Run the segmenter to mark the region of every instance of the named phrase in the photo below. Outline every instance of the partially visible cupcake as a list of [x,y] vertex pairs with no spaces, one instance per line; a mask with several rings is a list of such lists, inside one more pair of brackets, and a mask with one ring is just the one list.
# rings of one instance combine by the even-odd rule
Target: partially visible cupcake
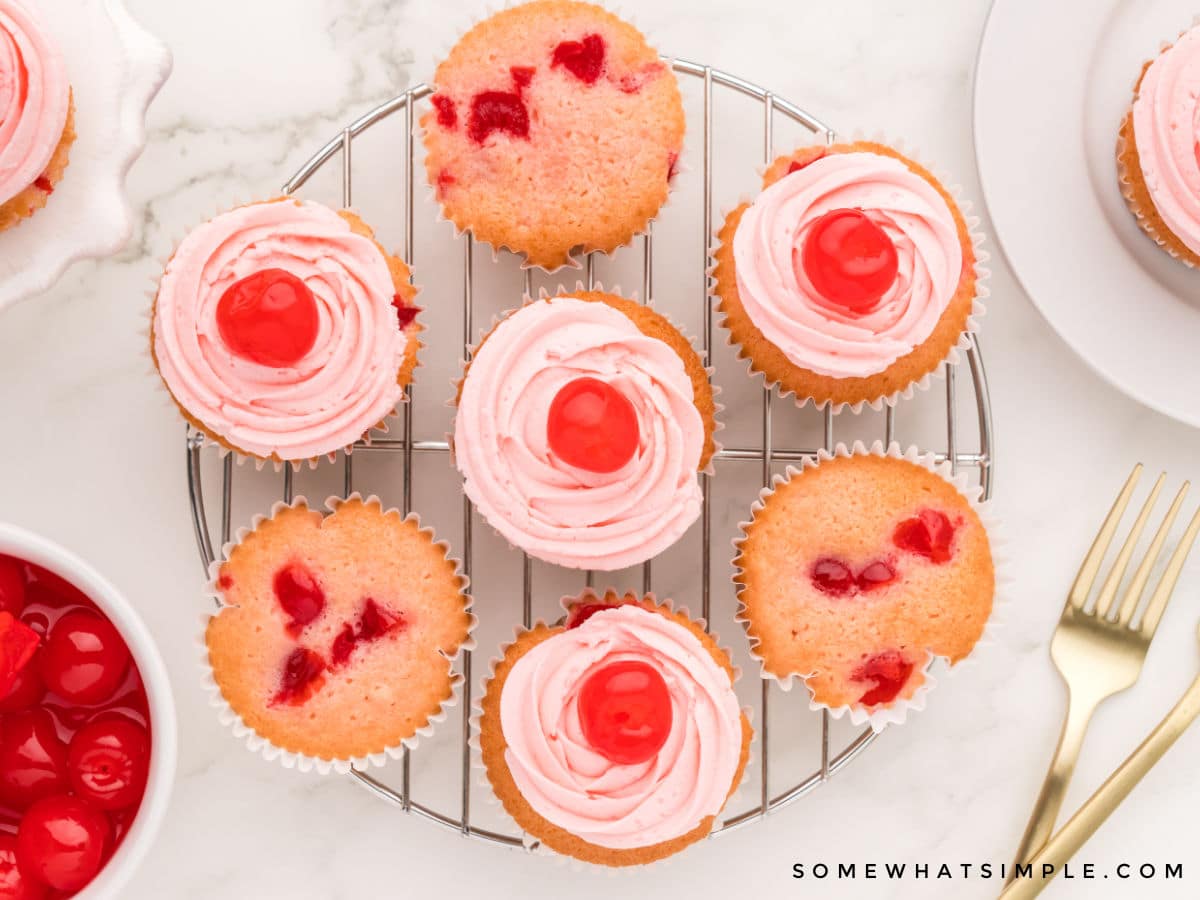
[[494,792],[519,826],[532,838],[555,851],[590,863],[612,866],[643,865],[671,855],[708,835],[718,814],[740,782],[748,758],[753,732],[732,688],[736,674],[726,653],[698,623],[652,600],[610,592],[601,598],[589,594],[570,603],[566,623],[524,631],[505,650],[486,685],[479,725],[483,763]]
[[611,252],[645,229],[667,199],[669,183],[682,147],[685,122],[680,92],[672,71],[634,27],[598,6],[573,0],[538,0],[499,11],[466,33],[434,72],[432,107],[422,117],[428,179],[447,219],[484,242],[525,254],[528,264],[551,270],[570,263],[573,248]]
[[645,561],[673,544],[701,514],[699,475],[714,453],[715,405],[706,369],[686,337],[653,309],[609,293],[581,292],[536,300],[509,314],[481,342],[468,365],[459,392],[453,439],[454,459],[465,480],[464,491],[487,521],[512,544],[543,560],[572,568],[614,570]]
[[966,220],[952,196],[929,171],[890,147],[872,141],[803,148],[777,159],[764,173],[762,191],[753,201],[742,203],[726,217],[715,253],[714,289],[725,326],[752,370],[801,402],[856,406],[890,400],[933,372],[951,355],[968,329],[977,296],[976,253]]
[[310,202],[285,198],[236,208],[196,228],[182,241],[167,264],[154,301],[151,338],[153,359],[173,400],[190,423],[220,445],[244,455],[277,462],[310,460],[348,447],[393,414],[416,365],[420,330],[408,266],[376,243],[371,229],[356,215]]
[[1190,266],[1200,265],[1200,163],[1197,159],[1197,144],[1200,139],[1200,124],[1197,120],[1197,68],[1200,64],[1200,26],[1194,26],[1145,64],[1134,87],[1133,103],[1121,122],[1117,145],[1118,177],[1123,196],[1143,231],[1170,255]]
[[345,501],[332,501],[329,516],[309,508],[303,499],[277,509],[240,538],[214,572],[214,588],[222,604],[206,628],[207,659],[219,698],[260,746],[328,769],[397,752],[431,726],[453,694],[452,660],[468,641],[473,621],[464,582],[446,548],[412,516],[404,518],[395,510],[384,512],[377,498],[361,499],[356,495]]
[[857,720],[912,700],[926,680],[925,668],[933,655],[956,663],[969,654],[981,636],[992,609],[996,582],[989,536],[972,502],[951,483],[910,456],[884,455],[879,446],[872,454],[861,448],[790,472],[760,501],[738,544],[735,581],[754,655],[761,660],[764,674],[789,686],[793,677],[803,678],[816,704],[838,710],[849,708]]
[[43,25],[27,7],[16,0],[0,0],[0,231],[13,227],[45,205],[67,168],[70,148],[75,138],[72,93],[61,51]]

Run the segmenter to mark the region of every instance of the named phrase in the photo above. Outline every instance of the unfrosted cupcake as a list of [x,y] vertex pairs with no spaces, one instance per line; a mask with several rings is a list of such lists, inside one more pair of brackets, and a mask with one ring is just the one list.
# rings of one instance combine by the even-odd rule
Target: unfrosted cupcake
[[926,169],[884,144],[860,142],[803,148],[776,160],[764,173],[762,193],[730,212],[720,232],[714,276],[718,307],[742,358],[785,394],[793,393],[798,401],[857,406],[892,398],[936,370],[952,353],[967,329],[977,295],[974,245],[966,221],[951,195]]
[[956,662],[968,655],[979,639],[992,609],[995,575],[989,536],[972,503],[950,482],[911,459],[860,451],[827,459],[801,470],[793,470],[760,502],[738,543],[735,580],[749,637],[765,674],[788,685],[793,677],[803,678],[817,705],[868,713],[910,700],[926,681],[925,668],[932,655]]
[[0,0],[0,231],[13,227],[45,205],[67,168],[70,148],[75,138],[72,94],[61,52],[44,26],[26,6],[14,0]]
[[244,455],[279,462],[309,460],[347,448],[393,413],[416,366],[419,327],[408,266],[376,243],[371,230],[356,214],[290,198],[235,208],[196,228],[182,241],[167,264],[154,303],[151,340],[153,357],[166,387],[185,418],[215,442]]
[[1200,130],[1197,120],[1197,68],[1200,64],[1200,25],[1184,32],[1174,44],[1164,48],[1156,58],[1146,63],[1135,85],[1133,103],[1122,120],[1117,145],[1118,176],[1122,194],[1140,226],[1163,250],[1191,267],[1200,264],[1200,166],[1196,151]]
[[683,335],[655,310],[610,293],[584,292],[536,300],[509,314],[484,338],[467,367],[459,393],[453,440],[454,459],[465,480],[464,491],[487,521],[513,545],[542,560],[574,568],[613,570],[643,562],[673,544],[701,514],[699,476],[714,452],[715,403],[703,362]]
[[464,579],[442,545],[412,516],[403,519],[395,509],[384,513],[377,498],[332,501],[329,516],[309,508],[303,499],[279,508],[238,541],[215,572],[214,586],[222,605],[206,628],[207,659],[221,700],[261,742],[301,758],[342,763],[396,751],[431,724],[453,692],[452,660],[467,641],[472,622]]
[[591,594],[570,603],[566,624],[535,626],[508,646],[487,683],[481,705],[480,742],[487,777],[506,810],[528,835],[555,851],[591,863],[615,866],[646,864],[671,855],[706,836],[743,775],[753,732],[732,688],[736,675],[727,654],[699,624],[651,599],[609,593],[601,599]]
[[611,252],[644,229],[667,199],[669,182],[682,147],[685,122],[680,93],[672,71],[636,29],[600,7],[572,0],[540,0],[503,10],[473,27],[435,70],[432,108],[422,116],[428,178],[447,218],[482,241],[525,254],[529,264],[551,270],[570,263],[573,248]]

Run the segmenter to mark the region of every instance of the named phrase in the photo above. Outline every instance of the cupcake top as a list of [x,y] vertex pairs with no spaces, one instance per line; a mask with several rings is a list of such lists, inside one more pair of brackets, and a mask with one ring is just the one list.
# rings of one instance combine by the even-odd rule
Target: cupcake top
[[360,220],[311,202],[284,200],[239,207],[197,228],[183,240],[168,263],[156,297],[153,322],[153,352],[160,372],[175,401],[202,425],[239,451],[261,458],[305,460],[349,446],[392,413],[404,390],[398,379],[411,340],[415,342],[414,308],[400,294],[387,257]]
[[[454,431],[455,460],[465,479],[465,491],[481,513],[509,542],[542,559],[573,568],[615,569],[646,560],[676,541],[701,512],[697,472],[706,451],[707,427],[696,402],[694,381],[674,346],[645,332],[630,317],[607,302],[562,296],[529,303],[500,322],[477,349],[462,385]],[[665,319],[645,309],[669,330]]]
[[642,847],[679,838],[719,812],[732,789],[740,766],[743,744],[743,718],[726,664],[719,664],[693,631],[667,615],[632,604],[598,608],[574,626],[557,632],[522,654],[508,672],[500,699],[500,721],[507,747],[504,759],[523,798],[545,820],[599,847],[618,849]]
[[452,694],[451,660],[466,641],[472,623],[464,581],[447,552],[413,517],[403,518],[394,510],[384,513],[377,499],[361,500],[355,495],[324,516],[300,500],[261,522],[235,546],[216,571],[215,588],[223,604],[206,629],[208,659],[221,696],[248,728],[280,749],[324,760],[344,760],[393,751],[429,724]]
[[571,249],[612,251],[643,229],[667,199],[670,179],[683,144],[684,116],[679,88],[669,67],[635,28],[599,6],[572,0],[538,0],[505,9],[477,24],[455,46],[435,71],[431,108],[422,116],[427,176],[447,218],[485,242],[525,253],[530,263],[550,270],[571,262]]
[[867,151],[822,154],[804,164],[796,162],[746,208],[732,240],[737,288],[746,312],[755,327],[795,365],[824,376],[860,379],[883,371],[929,338],[958,290],[965,260],[955,214],[938,188],[899,158]]
[[1193,27],[1154,60],[1143,73],[1132,108],[1133,130],[1139,164],[1154,207],[1171,232],[1195,253],[1200,253],[1200,163],[1197,158],[1200,81],[1200,27]]
[[735,564],[749,635],[766,673],[787,683],[793,675],[804,678],[815,700],[823,705],[871,710],[911,697],[925,681],[924,669],[932,654],[956,662],[968,654],[980,637],[992,609],[995,577],[989,538],[976,510],[954,485],[923,466],[908,460],[861,452],[828,460],[790,475],[767,496],[746,527]]
[[62,136],[67,119],[70,102],[70,88],[62,55],[55,43],[23,5],[13,0],[0,0],[0,204],[7,202],[41,177],[49,164]]

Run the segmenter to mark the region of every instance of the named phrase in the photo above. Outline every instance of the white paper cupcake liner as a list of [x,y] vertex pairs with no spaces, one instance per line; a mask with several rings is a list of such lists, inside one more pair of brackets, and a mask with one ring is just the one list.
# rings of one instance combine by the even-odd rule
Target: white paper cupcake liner
[[[448,223],[453,228],[456,239],[468,234],[477,244],[491,249],[493,262],[497,261],[501,251],[508,251],[519,258],[521,269],[540,271],[550,274],[562,273],[566,269],[579,270],[584,266],[580,258],[596,252],[611,257],[621,250],[632,246],[634,241],[648,233],[672,202],[681,177],[691,169],[682,163],[689,149],[686,115],[684,138],[674,169],[674,176],[669,178],[667,196],[656,212],[639,228],[631,233],[627,240],[611,248],[596,248],[590,251],[571,248],[578,253],[568,253],[567,261],[552,269],[530,262],[525,252],[504,243],[495,244],[476,237],[471,227],[461,228],[445,215],[443,205],[436,195],[436,188],[430,184],[423,163],[421,168],[425,176],[425,201],[436,208],[435,221]],[[479,15],[460,14],[461,25],[453,31],[458,36],[452,41],[443,42],[432,63],[429,85],[433,86],[433,73],[467,32],[477,25],[501,12],[523,5],[530,0],[510,0],[502,3],[489,3]],[[605,9],[636,28],[651,47],[656,48],[657,44],[627,11],[606,3]],[[425,147],[425,132],[420,123],[423,114],[413,114],[413,135]],[[678,79],[676,73],[668,66],[672,78]]]
[[[485,673],[478,679],[471,706],[469,745],[471,749],[471,765],[476,785],[483,789],[489,806],[501,811],[515,830],[520,832],[524,849],[540,856],[557,860],[574,871],[595,872],[598,868],[610,870],[615,875],[636,873],[652,866],[657,867],[666,865],[682,856],[705,839],[693,843],[680,852],[653,862],[639,865],[611,866],[593,864],[555,851],[541,843],[537,837],[520,829],[493,791],[482,756],[481,737],[482,702],[498,665],[504,660],[509,648],[524,634],[541,626],[554,627],[561,622],[561,618],[551,623],[539,618],[528,627],[514,626],[512,640],[501,643],[496,654],[489,659]],[[706,625],[704,618],[693,617],[686,606],[677,606],[669,599],[659,600],[654,592],[643,593],[615,588],[586,587],[577,594],[563,596],[559,602],[565,618],[571,605],[601,600],[609,591],[621,598],[629,596],[648,601],[658,608],[683,615],[695,624]],[[732,789],[721,810],[716,813],[713,829],[720,828],[722,814],[736,804],[745,787],[748,774],[754,764],[756,755],[753,749],[759,738],[758,729],[754,727],[754,710],[750,707],[740,707],[752,726],[752,737],[747,762],[738,784]],[[732,655],[715,632],[708,631],[709,636],[727,657],[733,672],[731,687],[742,678],[742,670],[733,663]]]
[[[468,368],[478,348],[502,321],[534,302],[553,297],[568,296],[587,291],[606,292],[632,300],[662,316],[688,343],[700,359],[708,377],[714,404],[713,451],[706,465],[697,474],[711,477],[715,475],[715,461],[723,447],[717,435],[726,427],[720,416],[726,407],[720,402],[721,386],[714,381],[715,370],[703,350],[696,349],[696,339],[674,321],[669,314],[658,309],[650,298],[641,302],[637,291],[626,297],[621,291],[619,284],[607,289],[597,280],[590,289],[579,280],[574,290],[568,290],[561,282],[553,293],[544,287],[540,288],[536,298],[524,293],[521,305],[492,317],[490,322],[480,333],[479,339],[467,345],[466,354],[459,364],[464,375],[457,379],[452,379],[452,393],[445,405],[457,411],[457,400]],[[449,456],[451,464],[457,468],[454,450],[454,420],[445,436],[450,451]],[[513,544],[485,517],[485,521],[493,531],[512,548],[526,552],[522,547]],[[639,565],[655,557],[651,556],[628,565]],[[593,571],[616,571],[594,568]]]
[[[738,359],[747,362],[748,373],[783,398],[791,397],[799,409],[810,403],[821,412],[830,406],[835,414],[847,408],[857,415],[865,406],[879,412],[885,406],[894,407],[902,400],[912,399],[916,391],[928,391],[935,379],[944,379],[946,367],[958,365],[971,346],[973,336],[978,333],[980,321],[986,314],[986,301],[991,295],[987,282],[992,272],[986,265],[991,255],[982,247],[986,237],[979,229],[980,217],[971,214],[972,204],[964,199],[959,183],[947,181],[939,167],[928,164],[918,153],[905,147],[902,141],[885,139],[881,136],[866,137],[856,133],[851,137],[834,141],[833,145],[867,140],[890,147],[929,171],[952,198],[966,225],[974,256],[975,296],[962,333],[938,366],[893,393],[849,403],[802,397],[792,390],[785,390],[777,380],[769,380],[749,353],[735,341],[728,325],[728,315],[720,310],[721,297],[718,292],[715,275],[717,251],[723,246],[720,235],[730,214],[742,205],[751,203],[757,195],[742,194],[735,203],[721,209],[719,218],[710,237],[710,247],[706,278],[713,310],[726,337],[726,345],[734,349]],[[769,167],[764,164],[757,167],[760,175]],[[773,159],[787,155],[789,151],[780,151]]]
[[[216,447],[221,457],[232,455],[239,466],[251,460],[257,470],[262,470],[269,462],[277,473],[289,464],[295,472],[301,470],[306,464],[310,470],[318,467],[322,459],[335,462],[338,454],[351,455],[355,445],[351,444],[313,457],[291,460],[263,457],[234,449],[217,439],[217,432],[206,425],[201,428],[191,425],[192,431],[201,437],[205,448]],[[144,333],[146,337],[142,352],[161,394],[182,419],[185,407],[176,401],[161,374],[153,356],[155,307],[161,276],[188,232],[172,240],[172,250],[158,259],[158,275],[151,277],[148,290]],[[371,444],[373,433],[388,434],[389,423],[400,415],[400,410],[408,401],[409,391],[405,385],[395,407],[377,424],[368,429],[355,443]],[[302,199],[285,195],[276,195],[265,200],[242,200],[229,206],[214,209],[202,222],[208,222],[225,212],[245,206],[285,199]],[[427,328],[418,318],[416,331],[407,335],[409,341],[416,341],[415,360],[409,385],[415,380],[416,370],[421,367],[420,354],[425,345],[420,336]],[[399,253],[385,250],[384,254],[402,259],[412,275],[412,266]],[[358,214],[353,207],[329,207],[335,211],[346,211]],[[413,282],[416,293],[413,300],[420,296],[421,286]],[[380,239],[376,236],[372,239],[378,244]]]
[[[214,676],[205,635],[208,622],[224,608],[223,593],[218,584],[220,569],[235,547],[267,521],[272,519],[285,509],[303,506],[313,509],[301,495],[290,503],[276,502],[268,515],[255,515],[250,527],[239,528],[233,539],[223,546],[221,557],[209,566],[209,581],[204,592],[219,606],[218,611],[202,617],[197,641],[202,675],[202,685],[220,722],[231,729],[234,736],[242,740],[248,749],[269,761],[277,761],[286,768],[309,772],[347,774],[352,768],[363,770],[401,758],[405,749],[415,750],[421,737],[431,737],[437,725],[445,720],[450,710],[458,704],[463,677],[459,672],[451,672],[451,693],[424,725],[399,743],[367,755],[334,759],[318,757],[282,748],[249,727],[225,698]],[[465,599],[469,622],[467,638],[447,660],[449,666],[463,651],[475,649],[474,631],[479,621],[472,610],[469,579],[464,572],[461,561],[451,557],[449,544],[437,540],[431,527],[422,526],[418,515],[410,512],[403,521],[411,521],[442,551],[445,559],[455,564],[455,574]],[[402,516],[396,508],[384,510],[378,497],[372,495],[364,499],[357,491],[346,498],[331,496],[324,505],[331,515],[344,503],[360,499],[368,506],[375,506],[386,516]]]
[[[937,463],[934,454],[922,452],[914,446],[902,451],[899,444],[894,442],[886,450],[879,440],[869,448],[857,440],[850,449],[840,442],[832,453],[822,449],[815,460],[804,459],[800,467],[788,466],[785,475],[774,476],[770,487],[762,487],[752,507],[750,519],[739,523],[740,536],[733,540],[735,571],[733,578],[739,600],[736,621],[748,628],[750,624],[742,598],[745,589],[740,580],[744,570],[735,565],[751,525],[777,487],[805,471],[831,459],[861,455],[901,459],[921,466],[943,478],[959,492],[977,514],[988,536],[993,562],[995,586],[991,613],[970,655],[958,663],[963,665],[978,655],[981,649],[997,642],[996,631],[1007,612],[1009,584],[1008,567],[1002,528],[991,502],[981,499],[981,488],[970,485],[968,476],[964,471],[952,476],[949,462]],[[928,695],[938,683],[930,673],[933,660],[943,658],[927,651],[924,681],[910,698],[897,700],[872,710],[859,706],[844,705],[835,708],[817,700],[809,688],[810,710],[827,710],[836,720],[846,715],[855,726],[869,724],[877,734],[891,724],[904,724],[909,712],[924,710]],[[784,691],[790,690],[798,679],[807,688],[807,676],[799,673],[780,676],[768,671],[758,650],[757,642],[750,639],[750,655],[759,663],[761,678],[777,682]]]

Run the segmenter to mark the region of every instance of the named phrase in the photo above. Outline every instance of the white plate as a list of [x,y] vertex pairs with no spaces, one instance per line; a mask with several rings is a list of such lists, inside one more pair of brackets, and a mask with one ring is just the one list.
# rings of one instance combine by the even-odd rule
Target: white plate
[[1115,161],[1117,132],[1142,64],[1192,23],[1200,7],[1195,0],[996,0],[983,35],[976,72],[974,118],[975,147],[983,190],[998,242],[1027,293],[1054,329],[1101,376],[1144,404],[1191,425],[1200,427],[1200,269],[1189,269],[1156,247],[1137,226],[1117,187]]
[[136,24],[119,0],[25,0],[62,48],[74,94],[78,137],[72,147],[68,169],[45,207],[17,226],[0,233],[0,308],[47,290],[75,260],[110,255],[123,247],[132,232],[133,215],[125,194],[125,175],[146,144],[145,111],[171,70],[171,56],[167,47]]

